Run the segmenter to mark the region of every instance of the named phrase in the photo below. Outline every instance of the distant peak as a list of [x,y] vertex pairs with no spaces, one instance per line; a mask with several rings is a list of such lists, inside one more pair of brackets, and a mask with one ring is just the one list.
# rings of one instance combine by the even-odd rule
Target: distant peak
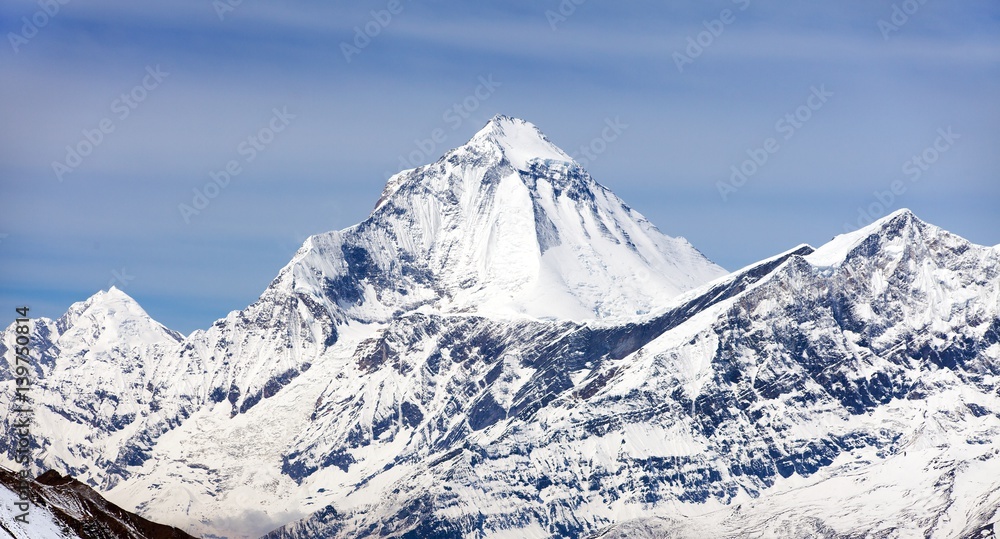
[[481,131],[498,129],[502,132],[505,127],[516,129],[524,128],[532,130],[540,136],[544,136],[536,126],[526,120],[502,114],[496,114],[487,122]]
[[921,229],[926,225],[912,211],[906,208],[902,208],[893,212],[858,230],[837,236],[810,255],[806,257],[809,262],[817,266],[833,266],[843,262],[850,253],[869,238],[876,236],[891,238],[903,236],[908,229]]
[[131,325],[129,332],[150,331],[158,338],[165,336],[174,341],[179,341],[183,336],[155,321],[134,298],[115,286],[111,286],[107,291],[99,291],[85,300],[72,304],[64,315],[57,321],[60,333],[64,333],[83,320],[89,325],[94,320],[99,320],[102,326],[112,326],[123,327],[127,325]]
[[475,134],[466,146],[487,143],[498,149],[514,167],[526,171],[532,161],[541,160],[572,161],[571,157],[553,143],[533,124],[525,120],[501,114],[497,114],[489,120],[483,128]]
[[149,317],[136,300],[120,289],[112,285],[107,291],[102,290],[97,292],[85,300],[80,302],[74,303],[70,308],[70,312],[83,313],[88,311],[93,312],[128,314],[129,316],[136,315],[143,317]]
[[125,301],[131,303],[137,303],[133,298],[113,284],[107,291],[100,291],[92,296],[91,300],[116,301]]

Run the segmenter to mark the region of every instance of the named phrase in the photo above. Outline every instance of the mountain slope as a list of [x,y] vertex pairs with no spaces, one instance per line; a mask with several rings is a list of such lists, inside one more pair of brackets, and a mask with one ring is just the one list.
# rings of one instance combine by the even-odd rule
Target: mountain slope
[[[1000,256],[995,249],[977,246],[922,222],[904,210],[846,238],[840,238],[810,254],[809,248],[733,275],[690,296],[718,298],[661,333],[641,331],[642,324],[618,336],[626,341],[638,331],[642,345],[623,357],[595,354],[584,336],[594,328],[580,328],[565,338],[581,346],[560,351],[563,359],[590,353],[591,363],[565,365],[574,383],[529,416],[502,416],[501,421],[423,459],[381,484],[373,478],[356,487],[357,506],[348,499],[269,537],[457,537],[479,532],[492,537],[535,537],[634,533],[679,537],[764,535],[846,537],[877,531],[890,535],[971,536],[1000,518],[1000,413],[1000,301]],[[767,274],[735,290],[727,284],[761,272]],[[614,330],[600,339],[614,349]]]

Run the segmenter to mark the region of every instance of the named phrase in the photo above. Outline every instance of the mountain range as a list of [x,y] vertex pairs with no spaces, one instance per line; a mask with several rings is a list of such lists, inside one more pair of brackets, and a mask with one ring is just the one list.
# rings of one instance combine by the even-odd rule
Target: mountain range
[[[157,323],[126,293],[113,287],[73,306],[59,320],[34,319],[34,473],[50,469],[76,477],[112,502],[152,520],[208,538],[425,537],[990,537],[1000,516],[1000,247],[978,246],[901,210],[817,248],[801,245],[731,273],[715,265],[684,239],[667,236],[608,190],[527,121],[496,115],[470,141],[435,162],[392,176],[368,218],[353,227],[310,237],[253,304],[185,337]],[[13,325],[0,338],[0,407],[13,405],[14,383],[9,363],[16,337]],[[14,467],[14,418],[6,415],[0,447],[7,467]]]

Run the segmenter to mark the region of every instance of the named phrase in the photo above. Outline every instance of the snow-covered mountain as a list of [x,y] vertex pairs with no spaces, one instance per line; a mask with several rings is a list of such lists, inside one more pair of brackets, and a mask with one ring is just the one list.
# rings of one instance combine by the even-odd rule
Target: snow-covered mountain
[[[110,485],[110,478],[122,474],[124,467],[138,463],[134,453],[123,451],[122,442],[132,437],[149,437],[144,428],[159,419],[159,396],[151,382],[150,366],[160,364],[167,353],[175,351],[183,336],[157,323],[128,295],[113,286],[108,292],[99,292],[87,300],[73,304],[59,320],[38,319],[33,321],[32,350],[37,351],[33,386],[29,392],[35,412],[33,431],[45,435],[35,438],[46,464],[39,463],[39,473],[46,466],[74,475],[83,474],[94,484]],[[14,371],[9,364],[17,335],[10,326],[0,342],[0,380],[5,384],[0,401],[5,410],[12,406]],[[0,451],[10,452],[9,441],[16,437],[9,435],[0,440]],[[16,419],[10,416],[5,422],[5,433],[11,433],[10,426]]]
[[[599,536],[700,537],[854,537],[868,534],[892,536],[972,537],[1000,517],[1000,251],[973,245],[901,211],[814,251],[806,246],[730,275],[677,300],[664,313],[630,325],[588,325],[566,332],[552,344],[536,347],[538,357],[515,351],[520,361],[509,369],[505,362],[512,347],[502,346],[471,378],[483,386],[462,418],[466,426],[451,444],[447,435],[426,456],[412,457],[405,452],[328,509],[269,536],[275,538],[338,536],[460,537],[478,534],[501,537]],[[528,379],[508,406],[489,397],[504,392],[504,372],[522,373],[513,380]],[[551,382],[534,392],[530,381],[554,377],[552,371],[562,372],[570,383]],[[519,410],[519,396],[541,404]],[[551,370],[533,368],[539,360],[556,363]],[[477,421],[485,401],[494,412]]]
[[517,119],[497,115],[465,145],[447,153],[435,163],[399,173],[390,179],[370,218],[351,228],[311,237],[282,272],[271,288],[307,296],[332,312],[343,312],[347,318],[367,322],[385,322],[409,311],[584,320],[635,315],[657,307],[674,296],[726,273],[682,239],[667,237],[603,186],[545,137],[533,124]]
[[[1000,518],[1000,248],[976,246],[901,211],[815,250],[804,245],[727,275],[683,240],[667,237],[600,185],[528,122],[498,115],[470,140],[435,163],[393,176],[368,219],[352,228],[310,237],[254,304],[184,338],[160,326],[119,290],[96,295],[57,321],[37,320],[32,333],[41,355],[37,379],[38,465],[71,472],[117,503],[147,517],[210,537],[346,537],[544,537],[861,536],[872,530],[887,536],[971,536]],[[0,377],[0,406],[7,406],[13,392],[7,368]],[[0,341],[5,355],[15,336],[10,328]]]

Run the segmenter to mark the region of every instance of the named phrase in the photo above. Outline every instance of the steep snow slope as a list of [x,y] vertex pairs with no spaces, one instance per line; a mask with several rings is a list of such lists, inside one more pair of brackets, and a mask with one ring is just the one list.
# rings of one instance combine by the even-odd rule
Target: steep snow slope
[[463,312],[484,315],[517,315],[578,320],[630,315],[644,312],[683,292],[726,273],[682,239],[667,237],[600,184],[528,122],[497,115],[465,145],[450,151],[435,163],[393,176],[372,214],[366,221],[343,231],[313,236],[279,276],[274,286],[311,296],[322,304],[332,303],[356,320],[384,322],[401,313],[423,306],[434,312]]

